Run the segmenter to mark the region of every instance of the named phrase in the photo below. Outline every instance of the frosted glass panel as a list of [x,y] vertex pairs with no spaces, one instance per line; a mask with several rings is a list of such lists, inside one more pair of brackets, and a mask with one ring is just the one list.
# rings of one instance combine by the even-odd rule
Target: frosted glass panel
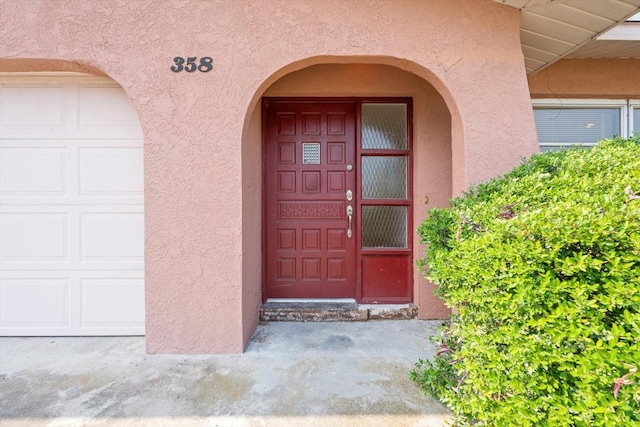
[[362,206],[362,248],[407,248],[407,206]]
[[640,134],[640,105],[638,105],[633,107],[633,128],[632,130]]
[[407,149],[407,108],[406,104],[362,104],[362,149]]
[[546,151],[576,144],[592,145],[602,139],[612,137],[621,133],[620,122],[620,108],[566,108],[562,109],[546,108],[535,108],[534,115],[541,150]]
[[365,199],[407,199],[407,158],[404,156],[362,156],[362,197]]

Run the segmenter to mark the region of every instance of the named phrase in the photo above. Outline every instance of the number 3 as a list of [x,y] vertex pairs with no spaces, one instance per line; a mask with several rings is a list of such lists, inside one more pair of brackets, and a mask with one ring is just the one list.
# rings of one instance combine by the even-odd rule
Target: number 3
[[200,58],[199,65],[196,64],[197,57],[187,57],[186,66],[184,65],[186,60],[182,57],[176,57],[172,59],[176,65],[170,67],[171,71],[175,72],[179,72],[184,71],[191,73],[197,70],[201,72],[208,72],[212,70],[212,57],[204,57]]
[[179,72],[183,70],[183,68],[184,58],[180,57],[175,57],[173,60],[176,65],[171,67],[171,71],[175,72]]

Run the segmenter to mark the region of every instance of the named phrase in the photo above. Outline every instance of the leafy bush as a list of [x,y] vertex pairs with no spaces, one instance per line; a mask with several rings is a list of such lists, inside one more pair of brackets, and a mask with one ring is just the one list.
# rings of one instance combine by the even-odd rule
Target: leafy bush
[[640,286],[640,142],[637,135],[629,139],[605,140],[591,150],[575,149],[536,155],[509,173],[474,188],[452,201],[449,209],[433,209],[418,231],[423,243],[429,244],[424,258],[417,262],[432,281],[438,284],[437,293],[454,312],[450,327],[443,330],[441,351],[434,361],[419,361],[411,376],[453,410],[458,425],[491,426],[640,426]]

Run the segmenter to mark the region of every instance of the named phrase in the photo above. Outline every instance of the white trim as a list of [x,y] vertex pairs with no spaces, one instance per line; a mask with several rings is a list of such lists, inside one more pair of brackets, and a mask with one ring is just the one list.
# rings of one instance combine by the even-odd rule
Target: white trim
[[[568,98],[564,99],[558,98],[545,98],[541,99],[532,99],[532,107],[553,108],[587,109],[604,108],[619,108],[620,112],[620,136],[626,138],[630,135],[629,114],[629,100],[625,99],[580,99]],[[548,146],[543,143],[540,143],[540,146]],[[584,146],[590,146],[586,142]]]
[[635,128],[638,134],[640,134],[640,123],[637,124],[637,129],[633,126],[635,125],[634,118],[633,114],[634,110],[640,110],[640,99],[630,99],[628,102],[628,127],[629,131],[628,133],[630,137]]
[[112,87],[122,87],[115,81],[108,77],[83,74],[72,75],[67,73],[34,73],[30,74],[20,73],[0,73],[0,83],[4,86],[29,87],[39,87],[42,85],[64,84],[68,83],[71,84],[79,82],[85,84],[98,85]]
[[550,107],[561,108],[565,107],[582,108],[606,108],[614,106],[622,107],[627,105],[627,99],[578,99],[568,98],[564,99],[556,98],[537,98],[532,100],[532,105],[535,107]]
[[106,77],[92,74],[76,72],[60,72],[44,71],[38,72],[34,71],[28,72],[6,72],[0,71],[0,76],[5,77]]
[[634,41],[640,41],[640,23],[636,22],[627,22],[619,25],[609,30],[597,37],[596,36],[596,40],[611,40]]
[[634,15],[630,16],[632,17],[627,18],[626,22],[640,22],[640,12],[639,12]]

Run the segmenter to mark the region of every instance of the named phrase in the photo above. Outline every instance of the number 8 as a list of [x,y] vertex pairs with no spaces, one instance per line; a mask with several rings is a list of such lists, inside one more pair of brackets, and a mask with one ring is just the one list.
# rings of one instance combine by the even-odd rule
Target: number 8
[[201,72],[208,72],[212,70],[212,58],[210,57],[202,57],[200,60],[200,64],[197,69]]

